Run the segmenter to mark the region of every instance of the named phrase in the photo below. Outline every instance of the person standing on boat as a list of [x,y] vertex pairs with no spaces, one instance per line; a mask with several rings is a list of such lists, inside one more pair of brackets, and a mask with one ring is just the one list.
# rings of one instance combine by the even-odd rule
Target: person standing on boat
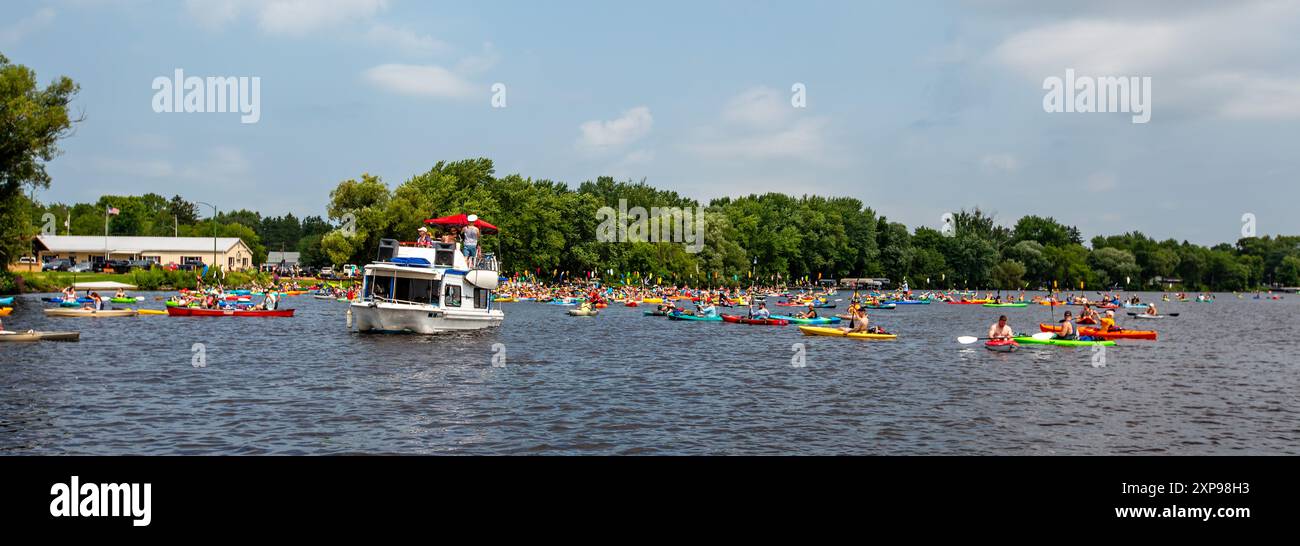
[[420,227],[418,230],[419,233],[417,241],[417,246],[424,247],[431,247],[433,243],[432,237],[426,227]]
[[464,229],[461,234],[462,238],[463,252],[469,263],[469,267],[473,268],[476,262],[477,256],[477,250],[480,233],[478,227],[474,225],[478,218],[476,215],[469,215],[468,220],[469,224]]

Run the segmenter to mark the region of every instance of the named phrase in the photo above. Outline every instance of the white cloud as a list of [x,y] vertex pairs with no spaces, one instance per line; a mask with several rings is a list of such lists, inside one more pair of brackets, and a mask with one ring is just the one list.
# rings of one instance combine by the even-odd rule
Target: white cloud
[[30,34],[45,28],[56,16],[56,11],[48,7],[41,9],[34,13],[0,29],[0,44],[12,44],[20,41]]
[[1095,15],[1046,23],[1011,35],[992,51],[991,59],[1020,73],[1040,85],[1045,77],[1060,76],[1070,67],[1082,76],[1151,76],[1156,109],[1202,112],[1230,119],[1246,119],[1272,117],[1300,118],[1300,92],[1295,91],[1300,71],[1294,60],[1300,53],[1300,43],[1293,38],[1300,32],[1300,2],[1224,2],[1204,4],[1205,9],[1175,10],[1122,19],[1103,18]]
[[989,154],[982,157],[980,162],[983,168],[987,171],[1013,172],[1018,170],[1020,166],[1020,160],[1015,156],[1008,153],[1003,153],[999,154]]
[[480,88],[458,74],[439,66],[428,65],[385,64],[368,69],[363,76],[373,84],[389,91],[410,96],[434,98],[453,98],[460,99],[470,97]]
[[756,127],[770,127],[780,125],[791,117],[794,111],[788,98],[770,87],[758,86],[745,91],[729,100],[724,107],[722,118],[726,121]]
[[367,33],[366,37],[370,42],[394,48],[409,54],[420,56],[427,56],[447,51],[450,47],[445,43],[427,34],[421,34],[409,29],[396,27],[384,24],[374,24]]
[[733,159],[756,160],[773,159],[816,160],[826,158],[827,144],[825,133],[828,122],[822,118],[799,119],[790,126],[779,130],[752,134],[733,135],[697,143],[691,148],[696,154],[713,159]]
[[577,141],[576,146],[581,150],[589,152],[598,152],[620,148],[638,140],[649,133],[653,125],[653,118],[649,108],[645,106],[639,106],[628,110],[620,117],[612,120],[593,120],[584,123],[579,127],[581,134]]
[[260,29],[267,33],[295,36],[302,36],[315,31],[370,18],[387,8],[388,0],[187,0],[188,11],[201,25],[210,28],[221,28],[248,12],[254,16]]
[[1117,187],[1117,183],[1115,177],[1108,173],[1094,173],[1088,177],[1085,183],[1085,187],[1090,191],[1099,193],[1112,191]]
[[770,159],[816,161],[830,161],[835,159],[830,151],[831,141],[827,133],[830,121],[826,118],[803,116],[800,111],[790,106],[789,99],[777,91],[766,87],[755,87],[744,91],[726,102],[720,115],[721,125],[700,127],[696,138],[688,144],[690,153],[712,160],[739,160],[754,161]]

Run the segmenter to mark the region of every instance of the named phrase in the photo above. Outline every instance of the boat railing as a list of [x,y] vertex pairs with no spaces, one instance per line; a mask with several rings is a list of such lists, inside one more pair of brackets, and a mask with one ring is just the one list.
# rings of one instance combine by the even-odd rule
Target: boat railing
[[399,304],[410,305],[431,306],[438,307],[437,303],[431,302],[423,302],[403,300],[398,299],[375,294],[371,293],[369,299],[370,301],[380,303]]
[[474,269],[494,271],[499,271],[499,265],[497,259],[493,253],[484,253],[475,265]]

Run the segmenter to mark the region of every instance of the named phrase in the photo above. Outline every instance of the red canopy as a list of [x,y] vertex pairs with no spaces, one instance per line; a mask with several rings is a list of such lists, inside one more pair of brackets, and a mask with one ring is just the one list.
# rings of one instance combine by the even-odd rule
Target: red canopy
[[[432,225],[457,226],[465,226],[470,225],[467,215],[462,213],[455,215],[438,218],[428,219],[424,223]],[[476,219],[472,224],[486,232],[494,232],[499,231],[497,227],[480,219]]]

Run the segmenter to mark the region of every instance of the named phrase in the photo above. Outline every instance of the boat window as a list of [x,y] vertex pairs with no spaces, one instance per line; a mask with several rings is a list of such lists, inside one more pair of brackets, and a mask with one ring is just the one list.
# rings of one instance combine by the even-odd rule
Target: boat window
[[412,297],[411,282],[413,279],[399,277],[395,280],[394,299],[398,301],[413,301]]
[[434,281],[430,279],[409,279],[409,300],[416,303],[428,305],[434,300],[435,295],[432,291],[432,285]]
[[486,309],[489,303],[491,291],[477,287],[473,290],[475,291],[474,300],[474,308]]
[[456,285],[447,285],[444,294],[444,306],[449,307],[461,307],[461,287]]

